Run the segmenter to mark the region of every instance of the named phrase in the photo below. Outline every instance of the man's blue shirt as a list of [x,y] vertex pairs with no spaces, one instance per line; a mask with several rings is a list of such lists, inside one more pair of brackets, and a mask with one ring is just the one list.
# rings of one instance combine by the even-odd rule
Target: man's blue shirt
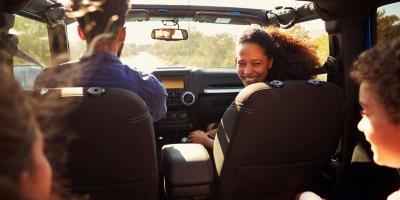
[[110,53],[102,51],[98,51],[88,58],[82,58],[80,62],[88,63],[94,62],[98,66],[90,74],[87,78],[84,74],[81,80],[84,85],[88,87],[96,86],[107,87],[112,87],[126,89],[134,92],[140,96],[144,101],[153,117],[153,121],[157,121],[165,116],[167,109],[166,105],[167,93],[165,88],[155,76],[151,74],[146,74],[140,71],[131,68],[123,64],[118,57]]
[[[151,74],[147,74],[135,69],[133,69],[123,64],[118,57],[110,53],[103,51],[96,51],[89,57],[81,58],[78,64],[84,69],[77,83],[75,83],[76,86],[95,87],[107,87],[127,89],[136,93],[144,100],[153,118],[154,123],[165,116],[167,109],[166,105],[167,93],[165,88],[155,76]],[[63,71],[72,66],[68,65],[60,65],[56,71]]]

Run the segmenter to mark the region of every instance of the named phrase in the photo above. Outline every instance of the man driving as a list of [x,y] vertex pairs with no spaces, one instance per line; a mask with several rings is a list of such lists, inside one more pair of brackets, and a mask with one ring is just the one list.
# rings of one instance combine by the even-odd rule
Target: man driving
[[124,26],[128,9],[128,0],[97,0],[91,1],[73,0],[71,14],[78,20],[78,32],[81,39],[86,40],[86,44],[87,48],[85,53],[80,59],[79,63],[68,63],[44,70],[37,78],[35,84],[35,89],[40,89],[44,87],[71,86],[98,87],[110,87],[126,89],[134,92],[140,96],[144,101],[153,117],[153,121],[157,121],[165,115],[167,109],[166,104],[167,93],[164,87],[156,77],[151,74],[147,74],[123,64],[119,58],[126,36],[126,31]]

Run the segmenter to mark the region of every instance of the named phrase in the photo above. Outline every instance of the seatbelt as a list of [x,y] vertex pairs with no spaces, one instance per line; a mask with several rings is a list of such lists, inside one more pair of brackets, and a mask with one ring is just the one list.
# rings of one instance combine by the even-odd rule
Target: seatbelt
[[24,60],[31,63],[39,66],[43,68],[45,68],[47,67],[43,65],[30,56],[26,53],[19,49],[18,48],[15,56]]
[[24,60],[28,62],[39,66],[43,68],[47,67],[37,61],[26,53],[17,47],[19,42],[17,36],[12,34],[2,34],[0,37],[1,44],[0,46],[3,51],[7,54],[3,54],[9,57],[11,59],[15,56]]

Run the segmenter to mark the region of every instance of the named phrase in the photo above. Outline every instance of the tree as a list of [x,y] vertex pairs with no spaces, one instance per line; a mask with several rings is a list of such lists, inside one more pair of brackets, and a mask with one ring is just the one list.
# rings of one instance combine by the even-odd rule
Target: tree
[[399,36],[400,34],[400,20],[398,16],[394,15],[386,15],[385,10],[383,10],[377,12],[377,39],[378,43],[391,40]]
[[[47,29],[47,25],[43,23],[34,21],[30,19],[17,16],[15,22],[14,26],[14,30],[16,30],[18,34],[19,44],[19,48],[28,54],[36,60],[42,64],[49,66],[51,62],[51,57],[50,46]],[[17,58],[13,61],[16,65],[21,64],[26,64],[31,65],[33,64]]]
[[129,44],[124,44],[124,45],[121,57],[125,57],[137,55],[137,54],[139,50],[138,46],[136,44],[128,43]]
[[231,35],[225,34],[206,35],[200,32],[201,31],[192,30],[189,35],[189,39],[185,41],[176,42],[162,41],[155,43],[152,49],[152,53],[164,60],[168,64],[173,66],[175,65],[198,66],[204,68],[211,67],[215,68],[222,67],[234,67],[235,45],[234,39]]
[[326,60],[329,55],[329,42],[328,35],[326,34],[322,34],[316,37],[311,40],[311,43],[315,46],[317,55],[319,59],[320,64],[322,65]]
[[287,33],[297,38],[306,40],[310,40],[309,31],[305,29],[305,28],[298,24],[297,24],[290,28],[291,29],[286,30],[286,34]]

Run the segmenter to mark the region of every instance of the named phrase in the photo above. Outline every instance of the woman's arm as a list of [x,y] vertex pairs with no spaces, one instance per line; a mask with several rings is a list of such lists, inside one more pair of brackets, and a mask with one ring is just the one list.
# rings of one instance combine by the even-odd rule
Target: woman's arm
[[204,132],[200,130],[197,130],[190,133],[189,134],[188,138],[191,143],[196,143],[201,144],[208,149],[211,150],[213,149],[214,140],[208,137],[208,135]]

